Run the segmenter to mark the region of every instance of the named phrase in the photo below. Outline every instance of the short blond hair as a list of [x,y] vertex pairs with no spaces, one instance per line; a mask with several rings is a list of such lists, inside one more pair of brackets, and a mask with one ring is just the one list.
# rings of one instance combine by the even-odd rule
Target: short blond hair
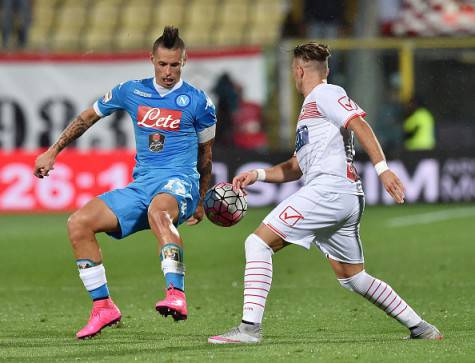
[[307,62],[309,61],[326,62],[331,55],[330,50],[328,46],[323,44],[318,44],[314,42],[310,42],[308,43],[302,44],[295,47],[293,51],[294,58],[298,58],[303,60]]

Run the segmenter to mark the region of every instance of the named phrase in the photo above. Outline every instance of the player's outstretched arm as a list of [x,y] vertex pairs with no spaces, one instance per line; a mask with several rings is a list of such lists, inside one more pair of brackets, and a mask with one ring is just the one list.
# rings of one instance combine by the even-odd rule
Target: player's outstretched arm
[[47,176],[51,170],[53,170],[54,163],[57,156],[66,146],[79,137],[96,122],[100,119],[92,107],[84,111],[72,121],[69,124],[61,134],[58,139],[48,150],[37,157],[34,168],[34,175],[40,178]]
[[214,142],[214,138],[204,143],[199,143],[198,150],[198,157],[197,168],[200,175],[200,200],[197,208],[195,212],[191,218],[187,222],[188,225],[193,225],[199,223],[203,219],[204,213],[202,202],[207,190],[208,190],[211,177],[212,165],[212,147]]
[[380,179],[386,190],[397,203],[404,203],[404,186],[396,174],[387,167],[384,154],[380,145],[371,127],[362,117],[359,116],[352,119],[347,127],[353,131],[375,167]]
[[282,183],[297,180],[302,176],[302,172],[298,163],[297,157],[294,155],[288,160],[284,162],[266,169],[256,169],[244,172],[239,174],[233,178],[233,186],[237,189],[241,189],[258,181],[263,181],[271,183]]

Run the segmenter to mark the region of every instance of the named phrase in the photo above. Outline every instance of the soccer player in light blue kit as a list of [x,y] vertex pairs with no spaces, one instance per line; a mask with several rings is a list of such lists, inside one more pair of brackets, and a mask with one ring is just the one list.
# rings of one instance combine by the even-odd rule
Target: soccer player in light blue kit
[[176,227],[188,219],[188,224],[197,224],[204,216],[201,201],[208,187],[211,174],[212,152],[216,124],[215,107],[204,92],[181,80],[181,71],[186,61],[185,45],[176,28],[167,26],[162,35],[154,42],[151,59],[156,75],[152,78],[121,83],[72,121],[52,146],[37,158],[34,173],[39,178],[48,176],[60,151],[77,138],[101,118],[121,109],[127,111],[134,125],[136,144],[136,165],[133,172],[134,181],[126,187],[105,193],[92,200],[72,215],[68,221],[68,232],[81,278],[93,301],[93,308],[87,325],[76,334],[77,338],[82,339],[94,336],[104,328],[120,321],[121,313],[110,297],[100,249],[95,234],[103,231],[115,238],[123,238],[138,231],[150,228],[159,242],[159,252],[167,289],[166,298],[156,304],[156,311],[165,316],[171,315],[176,320],[187,319],[187,309],[184,286],[183,242]]

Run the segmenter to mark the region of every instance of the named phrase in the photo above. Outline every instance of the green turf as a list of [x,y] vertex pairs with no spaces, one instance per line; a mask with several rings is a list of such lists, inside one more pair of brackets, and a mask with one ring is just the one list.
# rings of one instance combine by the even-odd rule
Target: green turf
[[121,361],[199,362],[208,361],[256,362],[329,361],[353,362],[475,362],[475,336],[473,310],[475,292],[474,271],[475,241],[473,237],[474,214],[435,223],[392,228],[387,225],[392,218],[446,209],[460,208],[461,206],[368,207],[363,220],[362,231],[368,271],[390,283],[423,317],[436,324],[447,337],[442,341],[401,341],[406,332],[404,328],[363,299],[341,288],[320,253],[315,248],[308,252],[292,245],[274,256],[274,280],[264,321],[265,342],[256,346],[211,346],[206,343],[207,336],[222,332],[240,321],[242,297],[243,241],[268,210],[260,209],[252,210],[239,226],[228,229],[217,227],[205,222],[198,226],[180,228],[186,244],[188,321],[178,323],[159,317],[154,308],[155,301],[163,296],[163,282],[153,237],[147,230],[121,241],[100,237],[111,292],[123,315],[123,323],[118,329],[105,329],[101,336],[89,341],[76,341],[73,334],[86,322],[90,307],[89,299],[80,282],[66,236],[66,215],[0,216],[0,360],[27,361]]

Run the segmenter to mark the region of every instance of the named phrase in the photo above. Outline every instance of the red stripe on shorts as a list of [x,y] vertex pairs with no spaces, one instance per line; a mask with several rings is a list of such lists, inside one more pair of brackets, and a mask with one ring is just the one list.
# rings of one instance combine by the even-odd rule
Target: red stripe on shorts
[[281,232],[276,228],[270,224],[264,224],[268,227],[274,232],[282,238],[285,239],[286,237],[286,235]]

